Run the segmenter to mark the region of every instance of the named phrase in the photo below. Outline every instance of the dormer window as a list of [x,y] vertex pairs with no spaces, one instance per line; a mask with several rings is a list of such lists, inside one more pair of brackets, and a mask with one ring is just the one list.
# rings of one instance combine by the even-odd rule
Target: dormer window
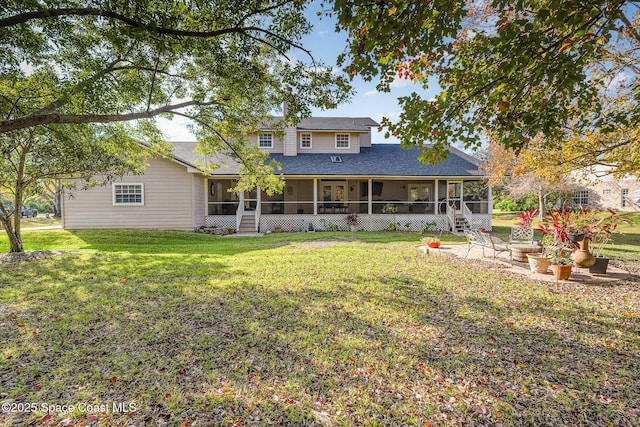
[[300,148],[305,149],[311,149],[312,147],[312,137],[311,133],[301,133],[300,136]]
[[258,144],[259,148],[273,148],[273,134],[269,133],[260,133],[258,136]]
[[350,134],[346,133],[337,133],[335,137],[335,148],[338,149],[349,149],[350,147]]
[[331,156],[331,162],[334,163],[342,163],[342,158],[339,156]]

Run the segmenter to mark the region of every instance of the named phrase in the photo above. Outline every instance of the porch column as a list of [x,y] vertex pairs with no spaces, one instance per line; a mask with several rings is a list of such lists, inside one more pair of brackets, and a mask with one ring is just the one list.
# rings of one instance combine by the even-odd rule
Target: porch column
[[318,198],[318,191],[317,178],[313,178],[313,214],[316,215],[318,214],[318,202],[317,204]]
[[434,213],[436,215],[440,214],[439,209],[439,194],[438,196],[439,181],[437,178],[435,181],[435,188],[434,195],[435,199],[434,204],[435,202]]
[[491,216],[493,211],[492,192],[492,187],[490,186],[488,186],[488,202],[488,212],[489,216]]
[[372,215],[372,180],[370,177],[368,180],[368,214],[371,215]]

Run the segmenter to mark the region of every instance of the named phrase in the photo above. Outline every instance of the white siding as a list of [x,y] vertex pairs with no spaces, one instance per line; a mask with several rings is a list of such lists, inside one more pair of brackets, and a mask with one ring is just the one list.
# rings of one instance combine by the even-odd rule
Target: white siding
[[[273,148],[261,148],[261,149],[270,153],[283,153],[284,149],[284,143],[283,138],[279,137],[275,132],[264,132],[267,133],[273,133]],[[258,146],[258,134],[250,134],[247,138],[250,145]]]
[[290,127],[286,129],[283,146],[283,154],[286,156],[297,156],[297,147],[298,141],[297,143],[298,136],[295,128]]
[[360,147],[371,147],[371,128],[368,133],[361,133],[359,139],[359,143]]
[[206,185],[206,178],[199,174],[192,174],[192,184],[193,222],[194,227],[205,226],[206,206],[206,200],[207,193],[205,193]]
[[194,228],[194,208],[204,215],[204,208],[201,201],[200,207],[194,207],[194,193],[200,191],[200,200],[204,197],[203,189],[198,190],[194,184],[198,178],[187,172],[187,167],[165,159],[150,159],[146,172],[143,176],[126,176],[116,182],[144,183],[144,206],[114,206],[112,202],[112,186],[108,185],[87,190],[74,190],[70,194],[65,194],[63,218],[65,229],[112,228],[171,229],[178,230],[189,230]]
[[[342,132],[312,132],[312,148],[303,150],[304,153],[334,153],[338,154],[343,153],[343,154],[350,153],[359,153],[360,149],[360,134],[356,133]],[[337,149],[335,145],[336,133],[350,133],[350,149]]]

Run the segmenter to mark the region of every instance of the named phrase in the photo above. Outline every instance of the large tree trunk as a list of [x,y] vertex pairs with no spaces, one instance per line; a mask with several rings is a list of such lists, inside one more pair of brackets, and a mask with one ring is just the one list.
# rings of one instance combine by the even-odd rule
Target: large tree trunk
[[55,218],[61,218],[62,214],[61,205],[62,207],[62,187],[59,181],[56,185],[56,190],[54,199],[55,201],[53,205],[54,212],[53,213]]
[[540,221],[544,221],[546,209],[545,202],[545,193],[543,189],[541,187],[538,192],[538,201],[539,205],[538,212],[539,219]]
[[17,233],[14,225],[11,221],[11,217],[1,216],[0,215],[0,219],[9,239],[10,247],[10,252],[15,253],[24,252],[24,248],[20,234],[19,222],[20,220],[20,213],[17,209],[14,213],[15,222],[18,223]]

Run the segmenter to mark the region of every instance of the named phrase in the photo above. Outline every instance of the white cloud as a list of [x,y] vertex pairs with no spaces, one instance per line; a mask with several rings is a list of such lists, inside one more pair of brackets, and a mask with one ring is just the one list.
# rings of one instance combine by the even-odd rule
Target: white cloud
[[370,96],[380,93],[375,89],[368,91],[363,94],[366,96]]
[[172,120],[161,117],[156,118],[156,123],[161,131],[169,141],[195,141],[195,136],[187,130],[187,125],[192,122],[184,117],[175,115]]
[[623,87],[631,80],[631,76],[625,71],[621,71],[611,78],[607,86],[607,90],[611,90],[615,91],[621,87]]
[[391,88],[400,88],[408,86],[412,81],[410,79],[400,78],[396,76],[393,81],[390,85]]

